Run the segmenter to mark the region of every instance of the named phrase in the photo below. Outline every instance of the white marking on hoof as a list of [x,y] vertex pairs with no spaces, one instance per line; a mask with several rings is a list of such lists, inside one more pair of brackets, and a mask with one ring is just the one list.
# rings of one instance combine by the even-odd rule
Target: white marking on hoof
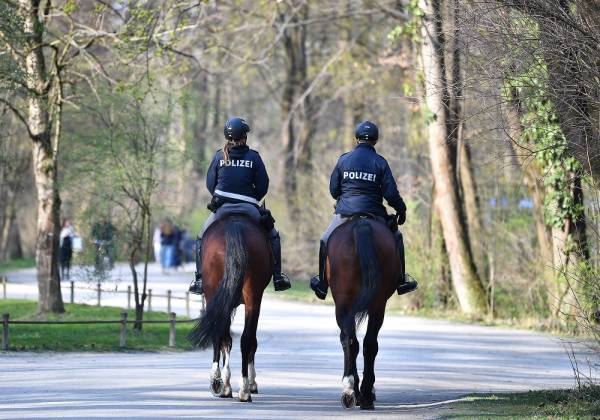
[[256,376],[256,372],[255,370],[254,363],[253,362],[248,364],[248,379],[249,383],[250,391],[253,394],[257,394],[258,392],[257,384],[255,380]]
[[240,380],[240,389],[238,393],[238,397],[241,402],[251,402],[252,400],[250,392],[249,382],[247,377],[242,377]]
[[210,377],[210,390],[214,397],[219,397],[222,395],[224,388],[224,384],[221,378],[221,374],[218,362],[213,362]]
[[223,390],[220,396],[222,398],[232,398],[232,389],[230,385],[224,385]]
[[221,377],[221,374],[218,362],[213,362],[211,370],[210,379],[216,379]]
[[341,396],[340,401],[344,408],[349,409],[353,408],[356,404],[356,397],[354,389],[354,380],[353,376],[347,376],[343,378],[343,383],[344,389]]

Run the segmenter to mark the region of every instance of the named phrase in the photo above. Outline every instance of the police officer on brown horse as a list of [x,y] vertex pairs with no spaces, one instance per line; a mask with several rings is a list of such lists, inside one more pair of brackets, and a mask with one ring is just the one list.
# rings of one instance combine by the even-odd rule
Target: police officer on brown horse
[[220,209],[224,207],[235,210],[241,210],[255,220],[260,220],[267,229],[270,244],[274,259],[273,276],[273,283],[276,291],[284,291],[291,287],[289,280],[281,271],[281,248],[280,237],[270,213],[264,206],[260,206],[260,202],[267,193],[269,185],[269,178],[264,164],[258,152],[249,148],[246,144],[247,134],[250,130],[249,126],[242,118],[232,118],[225,123],[224,134],[226,142],[223,148],[217,151],[209,167],[206,180],[206,187],[212,195],[212,200],[208,207],[213,212],[206,221],[202,231],[197,240],[196,265],[196,277],[190,287],[190,292],[202,295],[202,237],[205,231],[217,220]]
[[[330,178],[330,193],[337,202],[335,208],[335,216],[327,229],[321,238],[319,256],[319,274],[311,279],[311,287],[319,299],[325,299],[328,289],[328,285],[325,276],[325,267],[327,255],[327,241],[335,229],[349,220],[353,215],[366,215],[379,220],[391,227],[404,269],[404,252],[402,236],[398,229],[398,224],[402,225],[406,219],[406,206],[398,191],[397,185],[387,161],[374,150],[379,137],[378,127],[370,121],[364,121],[357,126],[355,133],[357,144],[353,150],[340,156]],[[404,273],[399,273],[397,290],[398,294],[404,294],[417,289],[417,283]],[[384,198],[396,212],[396,216],[388,216],[383,203]]]

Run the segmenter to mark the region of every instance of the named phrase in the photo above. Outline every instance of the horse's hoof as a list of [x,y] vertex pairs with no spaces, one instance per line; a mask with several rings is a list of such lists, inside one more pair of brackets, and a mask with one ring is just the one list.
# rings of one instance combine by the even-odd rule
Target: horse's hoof
[[223,394],[224,390],[224,384],[222,380],[223,379],[218,378],[216,379],[212,379],[210,385],[210,390],[213,396],[218,397],[219,397]]
[[223,391],[220,395],[220,398],[232,398],[232,390],[230,386],[225,386]]
[[341,396],[340,401],[342,405],[345,409],[350,409],[356,406],[356,396],[354,391],[350,391],[346,392],[347,391],[343,392]]
[[374,410],[375,407],[374,406],[373,402],[369,403],[364,403],[360,405],[360,409],[363,410]]
[[246,396],[240,393],[239,396],[240,403],[241,402],[252,402],[252,398],[250,394],[246,394],[248,395]]
[[255,382],[254,384],[250,385],[250,393],[253,394],[258,394],[258,390],[257,385]]

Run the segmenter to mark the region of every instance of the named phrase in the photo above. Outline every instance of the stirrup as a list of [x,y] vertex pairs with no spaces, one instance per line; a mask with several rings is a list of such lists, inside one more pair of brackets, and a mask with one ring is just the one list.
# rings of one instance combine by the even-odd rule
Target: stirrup
[[321,300],[325,300],[327,293],[328,286],[327,288],[326,284],[324,288],[322,287],[322,283],[320,278],[318,275],[311,278],[310,283],[310,287],[314,292],[317,298]]
[[411,276],[407,273],[405,273],[404,276],[404,281],[398,285],[397,290],[397,294],[400,295],[406,294],[414,291],[418,289],[418,282]]
[[276,292],[277,291],[283,291],[287,290],[292,287],[291,286],[290,280],[286,274],[281,273],[279,278],[277,278],[273,277],[273,284]]
[[200,295],[204,294],[202,283],[202,280],[199,278],[195,278],[192,282],[189,287],[189,292],[193,294]]

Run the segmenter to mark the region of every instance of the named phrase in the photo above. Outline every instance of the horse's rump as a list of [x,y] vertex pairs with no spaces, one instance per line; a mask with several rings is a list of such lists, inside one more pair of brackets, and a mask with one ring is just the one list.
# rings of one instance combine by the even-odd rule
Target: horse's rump
[[[189,339],[196,347],[205,348],[214,340],[228,333],[235,310],[242,300],[247,304],[261,297],[270,277],[271,257],[270,251],[264,231],[248,217],[240,214],[231,214],[217,221],[205,232],[203,250],[203,280],[207,303],[206,312],[189,334]],[[247,284],[249,279],[254,279],[255,285]]]
[[400,269],[399,261],[393,235],[384,223],[376,220],[365,218],[356,218],[336,229],[329,238],[327,273],[335,304],[345,307],[347,314],[342,322],[343,326],[349,326],[356,321],[360,322],[364,319],[370,306],[375,303],[385,303],[393,293],[395,289],[396,277]]

